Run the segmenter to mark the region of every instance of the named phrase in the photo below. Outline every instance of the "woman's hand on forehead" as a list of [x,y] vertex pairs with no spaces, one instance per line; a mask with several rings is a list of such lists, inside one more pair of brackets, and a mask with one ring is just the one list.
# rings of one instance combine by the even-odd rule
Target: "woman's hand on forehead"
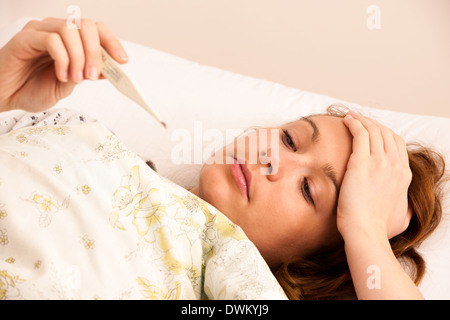
[[372,232],[391,238],[403,232],[408,226],[411,216],[408,206],[407,192],[412,176],[409,164],[406,144],[403,139],[388,128],[369,118],[350,112],[344,119],[344,123],[349,129],[353,137],[353,150],[349,160],[341,188],[338,204],[338,228],[343,236],[348,233],[358,229]]

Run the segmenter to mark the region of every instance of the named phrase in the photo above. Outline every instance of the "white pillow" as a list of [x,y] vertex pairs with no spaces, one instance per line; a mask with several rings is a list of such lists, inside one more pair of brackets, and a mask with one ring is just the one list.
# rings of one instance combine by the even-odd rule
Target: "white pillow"
[[[254,125],[261,126],[279,124],[313,113],[322,113],[331,103],[341,103],[372,117],[389,127],[399,134],[408,142],[418,142],[432,147],[441,153],[449,164],[450,156],[450,118],[417,115],[365,107],[323,95],[286,87],[279,84],[234,73],[203,65],[134,43],[122,41],[130,57],[130,61],[124,67],[135,80],[148,99],[168,126],[167,131],[136,104],[115,90],[108,81],[86,81],[77,87],[71,96],[59,102],[56,107],[77,109],[97,119],[111,130],[127,145],[146,160],[152,160],[160,174],[185,187],[191,186],[196,184],[201,164],[174,164],[171,155],[173,148],[181,143],[176,134],[188,131],[193,140],[192,146],[198,152],[212,144],[207,139],[207,134],[219,129],[224,139],[223,144],[227,142],[226,129],[245,129]],[[450,299],[450,276],[450,252],[447,248],[450,244],[450,190],[447,184],[444,202],[444,215],[442,223],[431,237],[420,247],[428,266],[428,270],[420,288],[427,299]],[[0,34],[0,44],[4,43],[30,19],[24,18],[6,27]]]

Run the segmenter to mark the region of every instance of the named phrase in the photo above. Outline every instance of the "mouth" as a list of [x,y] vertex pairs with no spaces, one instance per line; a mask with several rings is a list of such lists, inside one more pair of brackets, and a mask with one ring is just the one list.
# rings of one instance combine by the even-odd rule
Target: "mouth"
[[231,172],[236,183],[242,195],[249,201],[250,197],[249,194],[251,179],[251,172],[249,171],[246,163],[239,163],[243,161],[238,161],[238,159],[234,158],[234,160],[232,164],[230,164]]

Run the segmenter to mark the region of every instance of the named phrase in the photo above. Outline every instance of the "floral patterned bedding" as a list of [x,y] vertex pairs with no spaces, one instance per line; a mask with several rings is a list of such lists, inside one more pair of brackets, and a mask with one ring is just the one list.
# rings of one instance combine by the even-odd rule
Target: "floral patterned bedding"
[[0,299],[286,299],[285,295],[257,250],[241,230],[216,209],[185,189],[160,176],[109,131],[96,122],[75,125],[43,125],[20,128],[0,136]]

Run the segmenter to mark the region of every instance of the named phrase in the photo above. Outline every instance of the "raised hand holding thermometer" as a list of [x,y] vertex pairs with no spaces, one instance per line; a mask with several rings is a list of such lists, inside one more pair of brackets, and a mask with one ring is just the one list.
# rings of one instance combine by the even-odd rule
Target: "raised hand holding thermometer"
[[109,80],[120,92],[134,101],[153,116],[165,128],[167,128],[165,122],[161,120],[154,110],[152,109],[150,105],[145,99],[143,95],[128,75],[118,63],[101,47],[102,53],[102,63],[103,61],[101,72],[105,78]]

